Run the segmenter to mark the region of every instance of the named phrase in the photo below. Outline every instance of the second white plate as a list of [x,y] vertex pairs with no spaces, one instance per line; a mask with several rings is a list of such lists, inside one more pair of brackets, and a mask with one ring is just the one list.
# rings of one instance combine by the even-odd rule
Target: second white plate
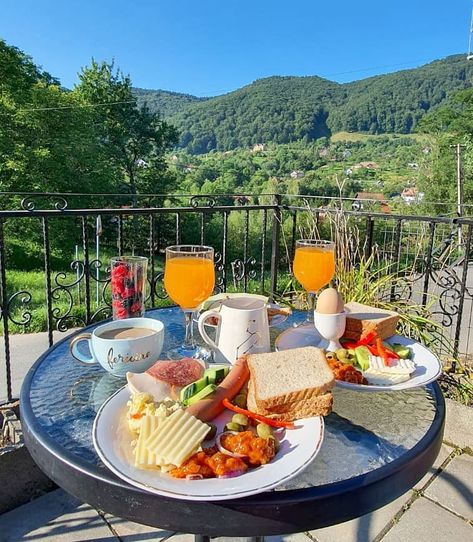
[[[337,386],[348,389],[366,392],[376,392],[399,391],[429,384],[435,380],[440,376],[442,368],[439,359],[424,346],[417,342],[404,336],[394,335],[387,340],[388,343],[398,343],[409,347],[412,352],[412,361],[416,364],[416,369],[409,380],[401,383],[388,386],[355,384],[337,380],[336,382]],[[315,346],[321,348],[325,348],[327,344],[326,340],[319,336],[313,324],[309,324],[294,328],[290,328],[281,333],[277,338],[275,342],[275,346],[276,350],[287,350],[307,346]]]

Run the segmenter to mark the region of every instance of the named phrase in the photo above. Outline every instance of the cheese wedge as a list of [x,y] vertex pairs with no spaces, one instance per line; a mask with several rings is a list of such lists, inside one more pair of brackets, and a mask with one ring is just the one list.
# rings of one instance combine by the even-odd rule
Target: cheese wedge
[[140,468],[155,468],[160,465],[162,459],[157,457],[155,453],[149,451],[145,445],[145,441],[155,432],[159,425],[163,421],[162,417],[147,415],[141,418],[141,426],[138,440],[134,451],[135,459],[135,467]]
[[379,385],[391,385],[404,382],[410,379],[410,375],[415,371],[415,365],[411,360],[405,359],[389,359],[389,365],[386,366],[383,359],[379,356],[370,355],[369,360],[369,368],[363,372],[363,374],[370,384]]
[[183,410],[179,409],[174,412],[161,423],[157,428],[145,441],[144,446],[165,464],[172,464],[179,467],[185,460],[198,450],[206,435],[211,430],[209,426]]
[[394,374],[407,375],[412,374],[415,370],[415,364],[411,360],[405,359],[393,359],[389,360],[389,365],[386,366],[383,360],[380,356],[376,356],[370,355],[369,360],[369,369],[363,373],[369,372],[368,371],[394,375]]
[[382,373],[369,369],[363,372],[363,374],[370,384],[384,386],[388,386],[401,383],[406,381],[410,379],[409,374],[392,374]]

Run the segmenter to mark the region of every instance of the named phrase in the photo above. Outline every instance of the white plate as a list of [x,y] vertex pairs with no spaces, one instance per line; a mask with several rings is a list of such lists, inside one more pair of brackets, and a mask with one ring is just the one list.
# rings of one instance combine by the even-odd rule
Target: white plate
[[[269,303],[269,298],[266,296],[258,294],[246,293],[221,293],[210,297],[195,310],[194,315],[194,320],[197,322],[201,313],[207,310],[219,310],[222,302],[228,299],[247,297],[264,301],[268,307],[278,309],[282,307],[275,303]],[[271,320],[270,327],[278,324],[282,324],[287,318],[287,315],[280,314],[274,316]],[[217,326],[213,324],[207,323],[205,325],[212,328],[216,328]]]
[[[280,444],[280,449],[275,458],[268,464],[251,470],[238,477],[223,479],[186,480],[173,478],[168,474],[155,471],[136,469],[133,465],[133,460],[131,443],[133,436],[128,429],[126,421],[126,405],[130,393],[125,387],[114,394],[104,403],[98,412],[93,425],[93,441],[97,452],[104,464],[119,477],[131,484],[155,494],[181,499],[199,501],[212,501],[239,498],[270,490],[296,476],[311,463],[319,451],[323,440],[324,426],[322,417],[309,418],[295,422],[296,430],[286,430]],[[213,421],[220,431],[233,414],[227,411]]]
[[[388,386],[376,385],[364,385],[345,382],[337,380],[336,382],[337,386],[348,389],[369,392],[399,391],[429,384],[438,378],[441,373],[441,364],[438,358],[424,346],[413,340],[399,335],[395,335],[386,340],[387,343],[398,343],[409,347],[412,352],[412,361],[416,364],[416,368],[410,379],[404,382]],[[307,346],[315,346],[323,348],[328,344],[326,340],[320,337],[312,324],[301,326],[297,328],[290,328],[286,330],[278,336],[275,342],[275,346],[276,350],[285,350]]]

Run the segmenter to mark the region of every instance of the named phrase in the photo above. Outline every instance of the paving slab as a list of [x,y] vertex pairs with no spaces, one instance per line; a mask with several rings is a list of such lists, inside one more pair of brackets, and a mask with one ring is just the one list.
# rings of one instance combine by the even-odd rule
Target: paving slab
[[[284,535],[276,536],[265,536],[265,542],[312,542],[314,541],[304,533],[297,533],[295,534]],[[169,539],[169,542],[193,542],[194,538],[193,535],[177,533]],[[210,539],[213,542],[247,542],[249,538],[241,537],[218,537]]]
[[442,444],[439,454],[434,462],[432,466],[426,474],[413,488],[419,490],[425,486],[427,482],[431,479],[434,474],[437,474],[439,468],[448,457],[454,450],[454,448],[448,445]]
[[53,542],[84,542],[88,541],[101,542],[114,542],[118,540],[97,512],[90,506],[82,503],[62,490],[59,489],[50,493],[1,516],[0,542],[19,542],[23,540],[33,540]]
[[445,542],[451,540],[455,542],[470,542],[473,538],[473,527],[465,521],[428,500],[422,497],[415,501],[412,505],[401,517],[398,523],[393,526],[382,539],[382,542]]
[[387,505],[369,514],[367,514],[356,519],[326,528],[310,531],[309,535],[313,536],[318,542],[336,542],[340,541],[347,542],[372,542],[376,537],[399,511],[403,508],[404,504],[412,497],[413,493],[409,491]]
[[[155,528],[132,522],[128,520],[110,515],[111,514],[105,514],[105,519],[123,542],[135,542],[149,540],[162,541],[167,540],[177,533],[174,532]],[[173,537],[173,542],[176,540]]]
[[[176,533],[146,526],[106,514],[105,519],[111,525],[113,529],[123,542],[159,541],[160,542],[194,542],[194,535],[183,533]],[[265,542],[312,542],[304,533],[298,533],[296,534],[265,537]],[[217,538],[212,538],[212,542],[246,542],[248,538],[240,537],[221,537]]]
[[444,440],[461,448],[468,448],[473,451],[473,408],[466,406],[447,398],[445,401],[446,403],[446,420],[444,432]]
[[448,464],[446,468],[433,482],[425,491],[425,496],[439,503],[446,508],[467,519],[473,520],[473,457],[465,454],[456,457]]
[[[44,332],[39,333],[23,334],[9,334],[11,364],[12,392],[13,397],[19,397],[21,386],[25,376],[30,368],[39,357],[43,353],[49,348],[48,334]],[[5,356],[3,346],[0,350],[0,403],[6,401],[7,397],[7,393],[4,376]],[[77,330],[71,329],[64,332],[53,331],[53,338],[55,343]]]

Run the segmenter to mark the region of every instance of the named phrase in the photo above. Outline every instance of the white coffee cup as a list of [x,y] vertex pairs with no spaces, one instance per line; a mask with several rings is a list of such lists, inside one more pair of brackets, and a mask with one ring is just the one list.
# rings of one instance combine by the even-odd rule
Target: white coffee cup
[[[239,357],[249,353],[262,353],[270,351],[269,327],[266,303],[262,300],[249,297],[232,298],[222,301],[219,310],[212,310],[206,311],[200,315],[198,322],[199,331],[204,341],[214,349],[214,361],[218,363],[234,363]],[[209,337],[205,328],[205,321],[211,317],[217,318],[218,322],[215,342]]]
[[[162,350],[164,338],[164,326],[161,321],[150,318],[130,318],[111,322],[99,326],[91,333],[80,334],[72,339],[70,345],[70,351],[73,357],[85,364],[92,364],[97,362],[106,370],[116,376],[125,376],[126,372],[140,373],[145,371],[158,360]],[[80,351],[78,347],[80,342],[87,342],[91,355],[87,355]],[[115,338],[115,334],[130,335],[137,334],[126,338]]]

